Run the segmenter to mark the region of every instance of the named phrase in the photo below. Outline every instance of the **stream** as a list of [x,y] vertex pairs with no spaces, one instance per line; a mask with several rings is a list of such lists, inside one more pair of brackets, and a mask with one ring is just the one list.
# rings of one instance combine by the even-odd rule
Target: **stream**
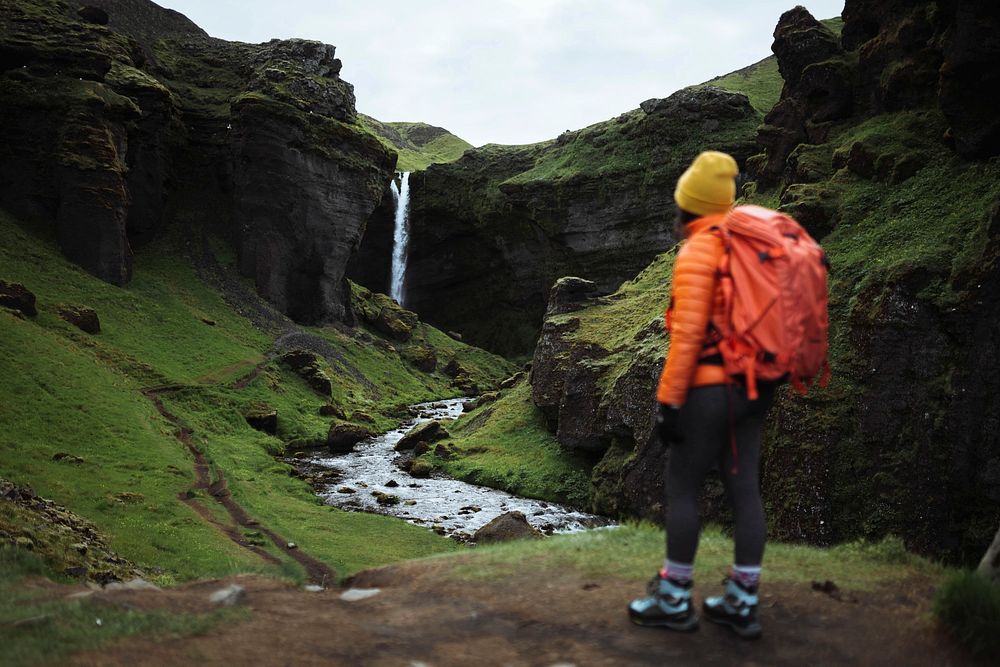
[[[353,452],[341,455],[314,455],[307,457],[308,464],[337,471],[337,481],[316,490],[326,503],[345,510],[377,513],[396,517],[456,539],[466,541],[480,528],[499,515],[513,511],[522,512],[531,525],[546,534],[574,532],[612,524],[609,519],[581,512],[572,508],[548,502],[518,497],[503,491],[471,484],[435,473],[429,478],[414,478],[394,463],[398,455],[393,446],[414,426],[430,420],[453,420],[461,414],[463,405],[468,399],[458,398],[413,405],[417,416],[399,428],[359,443]],[[398,504],[380,504],[376,494],[387,494],[399,498]]]

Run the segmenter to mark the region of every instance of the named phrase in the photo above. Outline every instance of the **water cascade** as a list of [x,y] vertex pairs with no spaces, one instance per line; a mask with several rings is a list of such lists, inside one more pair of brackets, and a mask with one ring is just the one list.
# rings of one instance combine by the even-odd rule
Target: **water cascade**
[[408,249],[409,225],[409,188],[408,181],[410,172],[401,172],[398,188],[394,178],[389,189],[392,190],[395,203],[394,230],[390,285],[390,295],[398,304],[403,305],[403,295]]

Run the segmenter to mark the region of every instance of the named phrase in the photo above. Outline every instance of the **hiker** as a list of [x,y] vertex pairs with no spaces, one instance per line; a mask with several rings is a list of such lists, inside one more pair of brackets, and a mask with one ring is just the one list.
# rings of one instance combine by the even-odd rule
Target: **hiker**
[[[671,449],[665,478],[667,553],[665,564],[650,584],[648,594],[629,603],[629,616],[636,624],[688,631],[698,629],[698,616],[692,605],[692,577],[700,529],[698,500],[706,474],[718,467],[735,517],[735,559],[720,596],[706,598],[702,607],[709,620],[729,626],[743,638],[759,638],[762,629],[757,618],[758,588],[767,529],[759,486],[759,465],[763,425],[778,384],[791,378],[798,387],[812,379],[819,358],[826,365],[826,261],[818,245],[791,218],[757,206],[733,208],[738,170],[735,160],[724,152],[703,151],[677,181],[676,190],[678,236],[685,237],[676,259],[667,324],[671,343],[658,386],[656,428],[662,443]],[[806,322],[806,337],[815,342],[815,349],[805,351],[810,369],[803,371],[777,350],[784,366],[772,368],[775,354],[755,349],[757,331],[743,338],[733,336],[735,312],[750,302],[768,302],[764,315],[754,315],[780,339],[802,323],[784,324],[774,304],[791,311],[776,287],[771,287],[775,296],[768,298],[746,274],[785,254],[783,243],[799,243],[788,255],[807,253],[804,281],[814,283],[802,292],[805,314],[795,316]],[[738,234],[741,219],[766,236],[772,245],[752,247]],[[752,290],[759,290],[755,298],[738,300]],[[752,259],[739,265],[748,248]]]

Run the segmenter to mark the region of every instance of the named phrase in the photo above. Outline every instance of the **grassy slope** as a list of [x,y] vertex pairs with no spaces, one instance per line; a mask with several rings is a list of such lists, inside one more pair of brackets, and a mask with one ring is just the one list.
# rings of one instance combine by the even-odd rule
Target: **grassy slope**
[[[756,63],[731,73],[714,78],[700,85],[710,85],[736,92],[741,92],[747,95],[752,105],[762,116],[767,114],[778,101],[783,84],[778,68],[777,59],[773,56],[769,56]],[[838,17],[820,21],[838,36],[843,28],[843,20]]]
[[425,131],[432,127],[424,123],[414,122],[382,122],[359,113],[359,125],[373,134],[387,147],[399,153],[396,170],[406,172],[422,171],[432,164],[447,163],[458,159],[467,150],[474,148],[468,142],[446,131],[427,141],[422,141],[418,134],[416,140],[411,136],[414,130]]
[[[184,390],[162,396],[167,408],[195,430],[195,444],[226,473],[235,498],[268,525],[345,574],[385,562],[455,548],[453,543],[402,522],[369,515],[350,515],[325,506],[273,456],[287,439],[324,436],[330,421],[316,415],[324,400],[294,375],[273,363],[243,391],[218,382],[243,375],[262,359],[272,342],[198,279],[178,243],[163,239],[139,253],[134,283],[122,290],[95,279],[63,259],[52,242],[25,231],[6,215],[0,214],[0,265],[3,279],[22,282],[38,296],[39,316],[25,320],[0,311],[0,394],[9,398],[0,403],[0,468],[6,476],[64,504],[93,521],[109,536],[110,546],[144,567],[163,567],[168,576],[185,578],[264,568],[258,557],[230,543],[176,498],[192,484],[191,459],[140,389],[169,383],[182,385]],[[334,374],[334,397],[349,413],[370,411],[379,426],[392,426],[396,405],[457,394],[445,375],[420,373],[400,360],[399,355],[338,331],[317,329],[371,385],[345,372]],[[435,345],[439,358],[455,355],[481,378],[503,376],[510,369],[502,362],[427,328],[422,336]],[[102,333],[92,337],[63,322],[55,312],[58,303],[92,306],[101,317]],[[263,435],[245,425],[242,412],[250,403],[265,403],[279,410],[279,438]],[[81,465],[54,461],[52,456],[62,451],[83,458]]]

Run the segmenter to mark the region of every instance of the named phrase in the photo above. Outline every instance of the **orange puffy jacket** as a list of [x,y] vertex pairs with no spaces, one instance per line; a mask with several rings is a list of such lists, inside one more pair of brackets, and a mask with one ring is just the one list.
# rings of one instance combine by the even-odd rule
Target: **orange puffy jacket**
[[722,291],[717,278],[717,269],[724,250],[723,240],[710,229],[721,223],[725,213],[698,218],[686,226],[687,237],[678,253],[673,274],[671,300],[673,311],[669,324],[670,344],[669,352],[662,371],[656,396],[660,403],[678,406],[684,404],[689,387],[730,383],[721,365],[699,364],[710,320],[724,321],[724,305]]

